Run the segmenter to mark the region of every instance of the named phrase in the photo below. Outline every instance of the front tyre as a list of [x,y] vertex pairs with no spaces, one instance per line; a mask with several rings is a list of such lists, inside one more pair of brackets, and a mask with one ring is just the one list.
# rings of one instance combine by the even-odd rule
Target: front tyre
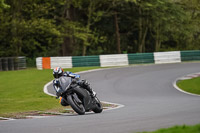
[[72,95],[68,95],[70,96],[67,96],[67,100],[69,104],[70,106],[71,104],[72,109],[77,113],[80,115],[84,115],[85,113],[85,109],[83,105],[83,104],[78,103],[74,98]]
[[101,103],[97,97],[95,97],[96,104],[96,108],[92,110],[94,111],[93,112],[97,113],[101,113],[103,110],[102,104]]

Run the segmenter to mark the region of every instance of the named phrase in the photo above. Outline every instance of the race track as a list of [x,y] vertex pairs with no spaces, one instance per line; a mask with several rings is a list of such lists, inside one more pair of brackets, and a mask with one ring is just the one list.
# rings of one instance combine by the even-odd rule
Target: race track
[[200,97],[185,94],[175,89],[172,84],[176,78],[192,73],[200,72],[200,63],[181,63],[179,64],[166,64],[158,65],[138,66],[134,66],[119,68],[115,68],[81,74],[81,77],[88,80],[92,85],[92,86],[97,93],[100,100],[117,103],[125,105],[123,108],[102,112],[101,114],[88,113],[82,116],[76,115],[56,116],[38,119],[25,119],[10,121],[0,121],[0,133],[128,133],[142,131],[150,131],[162,128],[166,128],[174,125],[191,124],[195,124],[200,123]]

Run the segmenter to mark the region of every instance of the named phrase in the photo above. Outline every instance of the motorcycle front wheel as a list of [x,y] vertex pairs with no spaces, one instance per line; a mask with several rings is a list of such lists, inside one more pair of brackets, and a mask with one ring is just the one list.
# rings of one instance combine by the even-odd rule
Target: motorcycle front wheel
[[93,109],[93,112],[97,113],[101,113],[103,110],[103,109],[102,105],[100,101],[96,96],[95,99],[96,103],[96,107],[97,108]]
[[82,103],[78,103],[72,95],[68,95],[70,96],[67,96],[67,100],[69,104],[75,112],[79,114],[80,115],[84,115],[85,113],[85,109]]

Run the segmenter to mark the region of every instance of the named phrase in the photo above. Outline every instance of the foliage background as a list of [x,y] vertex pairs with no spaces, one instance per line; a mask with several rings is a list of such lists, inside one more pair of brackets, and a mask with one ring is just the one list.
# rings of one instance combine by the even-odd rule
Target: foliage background
[[35,58],[41,56],[64,56],[91,55],[104,54],[127,53],[136,53],[160,51],[183,50],[200,50],[200,0],[58,0],[54,1],[50,0],[0,0],[0,57],[13,56],[26,56],[29,64],[34,64]]

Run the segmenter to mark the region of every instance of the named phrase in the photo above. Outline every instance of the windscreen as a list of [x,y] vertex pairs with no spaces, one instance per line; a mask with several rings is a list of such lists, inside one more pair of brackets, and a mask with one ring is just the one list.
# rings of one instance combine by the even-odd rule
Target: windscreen
[[67,86],[71,83],[71,78],[69,77],[63,76],[59,78],[59,81],[62,89],[65,91]]

